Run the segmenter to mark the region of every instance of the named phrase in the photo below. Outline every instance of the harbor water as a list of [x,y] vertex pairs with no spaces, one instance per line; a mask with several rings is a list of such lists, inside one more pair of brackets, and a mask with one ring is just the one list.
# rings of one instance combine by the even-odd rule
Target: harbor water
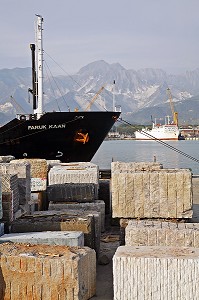
[[[165,141],[161,144],[155,141],[149,141],[127,140],[105,140],[93,158],[92,162],[98,165],[100,169],[110,169],[112,161],[133,162],[131,161],[142,162],[140,161],[151,162],[155,160],[157,162],[162,163],[164,168],[187,168],[191,169],[194,175],[199,175],[199,140],[191,140],[169,141]],[[189,155],[197,160],[198,162],[186,157],[182,154]],[[176,151],[172,150],[171,147],[176,149]],[[178,153],[182,152],[184,154]],[[172,146],[169,148],[167,147]]]

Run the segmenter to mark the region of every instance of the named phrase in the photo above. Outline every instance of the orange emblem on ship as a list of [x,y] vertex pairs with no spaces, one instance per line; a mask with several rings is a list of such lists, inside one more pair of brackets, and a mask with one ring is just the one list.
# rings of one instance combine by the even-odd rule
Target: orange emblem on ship
[[79,142],[84,144],[88,142],[89,141],[89,137],[88,133],[77,132],[74,139],[76,142]]

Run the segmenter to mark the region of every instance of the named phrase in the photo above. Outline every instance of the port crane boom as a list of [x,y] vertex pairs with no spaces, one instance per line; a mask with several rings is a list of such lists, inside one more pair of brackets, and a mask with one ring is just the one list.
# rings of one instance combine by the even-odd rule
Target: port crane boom
[[98,96],[103,90],[103,89],[106,87],[102,86],[91,100],[87,107],[86,107],[85,111],[88,111],[91,107],[92,105],[95,101]]
[[177,113],[174,109],[174,106],[171,92],[169,88],[167,88],[167,92],[169,97],[170,105],[172,113],[174,125],[175,123],[178,127],[178,111]]

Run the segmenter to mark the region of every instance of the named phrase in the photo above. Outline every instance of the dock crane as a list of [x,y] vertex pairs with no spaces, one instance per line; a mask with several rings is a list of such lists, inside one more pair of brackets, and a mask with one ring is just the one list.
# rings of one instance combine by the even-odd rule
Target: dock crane
[[95,101],[96,99],[103,90],[105,87],[106,86],[102,86],[91,100],[87,107],[86,107],[85,111],[88,111]]
[[173,119],[174,124],[178,126],[178,111],[177,113],[174,109],[174,106],[171,92],[169,88],[167,88],[167,92],[169,97],[170,105],[172,113]]

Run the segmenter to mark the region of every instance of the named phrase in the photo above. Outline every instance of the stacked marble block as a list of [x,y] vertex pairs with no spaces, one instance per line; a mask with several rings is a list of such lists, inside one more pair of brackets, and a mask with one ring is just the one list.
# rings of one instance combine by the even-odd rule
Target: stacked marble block
[[30,200],[30,164],[23,162],[18,163],[13,160],[9,163],[0,163],[0,171],[2,179],[2,185],[3,183],[2,190],[3,207],[4,215],[4,221],[10,222],[17,217],[21,216],[24,213],[29,213],[29,208],[28,204]]
[[[2,220],[8,223],[12,222],[15,218],[19,217],[29,208],[25,206],[30,196],[30,190],[27,186],[28,181],[27,170],[26,166],[22,165],[15,166],[8,163],[0,163],[0,167],[2,190],[2,201],[3,215]],[[29,194],[27,193],[29,189]]]
[[28,208],[27,204],[30,198],[30,165],[21,163],[19,164],[13,164],[10,162],[14,160],[14,157],[10,156],[1,156],[0,159],[0,215],[2,234],[4,231],[4,227],[8,232],[8,227],[11,222],[15,219],[19,217],[24,213],[28,212]]
[[[9,254],[8,259],[7,270],[0,263],[4,285],[0,285],[0,289],[6,287],[1,293],[8,293],[8,300],[10,295],[16,299],[27,299],[27,297],[37,299],[74,299],[89,299],[95,294],[96,284],[96,251],[92,250],[97,248],[96,241],[96,235],[97,229],[101,231],[101,221],[98,215],[92,214],[87,212],[73,211],[71,209],[64,212],[60,211],[33,211],[28,215],[24,215],[17,219],[12,221],[10,227],[10,233],[2,236],[0,239],[0,246],[3,252],[7,244],[11,242],[15,249],[19,249],[19,253]],[[42,192],[43,187],[47,189],[47,181],[42,185],[39,179],[46,178],[42,172],[42,166],[43,160],[37,165],[37,160],[28,160],[28,163],[31,167],[31,184],[31,195]],[[9,264],[15,267],[15,275],[12,279],[13,285],[10,284],[11,279],[12,269]],[[29,273],[34,275],[30,283],[27,278]],[[21,291],[14,286],[16,281],[21,288]],[[37,182],[40,188],[35,188]],[[58,247],[62,247],[60,252]],[[24,264],[28,268],[23,268]],[[43,269],[42,274],[39,270]]]
[[165,246],[186,247],[190,247],[199,248],[199,223],[194,223],[176,222],[156,220],[130,220],[125,230],[125,246]]
[[70,231],[43,231],[41,232],[30,232],[16,233],[2,234],[0,237],[0,244],[4,242],[21,243],[39,245],[47,244],[48,245],[52,245],[73,246],[77,246],[81,247],[84,246],[84,236],[83,232],[77,231],[76,232]]
[[87,247],[74,247],[47,245],[34,245],[18,243],[2,243],[0,246],[1,257],[0,266],[0,283],[0,297],[2,299],[19,299],[23,300],[32,299],[38,300],[43,299],[47,299],[52,300],[57,299],[86,300],[95,295],[96,287],[96,262],[95,251]]
[[58,165],[53,166],[50,170],[48,174],[48,185],[61,184],[71,183],[74,184],[93,184],[95,188],[95,194],[96,200],[98,196],[99,180],[99,167],[96,165],[92,163],[84,162],[79,162],[77,163],[61,163]]
[[12,159],[11,164],[21,164],[21,163],[30,165],[30,178],[29,176],[30,184],[30,191],[31,191],[29,203],[30,209],[30,213],[32,213],[36,210],[42,210],[45,200],[45,196],[47,185],[47,181],[48,167],[47,160],[43,159],[16,159],[18,160],[13,160]]
[[15,218],[15,214],[18,212],[19,208],[19,196],[18,183],[18,179],[17,175],[1,174],[2,186],[2,202],[3,214],[2,221],[9,223],[11,223]]
[[[192,247],[197,247],[198,232],[199,226],[183,222],[192,217],[192,175],[190,171],[185,169],[163,169],[160,164],[136,163],[118,163],[112,163],[112,216],[120,218],[120,224],[127,224],[125,231],[125,246],[120,246],[115,253],[113,260],[114,294],[114,300],[142,299],[146,300],[151,299],[197,299],[195,291],[199,286],[199,282],[196,280],[199,270],[197,266],[199,262],[199,257],[194,253],[199,253],[197,249],[192,250]],[[184,298],[184,293],[189,296]],[[144,219],[137,221],[134,219]],[[180,218],[182,223],[178,223]],[[186,270],[187,274],[183,275]],[[168,221],[172,219],[172,223]]]
[[1,236],[4,232],[4,223],[10,223],[19,213],[19,202],[20,198],[19,191],[19,184],[16,170],[13,170],[13,168],[11,168],[11,173],[7,172],[8,166],[9,168],[9,162],[14,158],[10,156],[0,156],[0,223],[1,221],[0,226],[1,227],[0,234]]
[[134,299],[139,300],[155,300],[159,299],[168,300],[198,300],[199,276],[199,248],[166,246],[121,246],[117,249],[113,259],[113,272],[114,296],[114,300],[130,300]]
[[113,260],[114,276],[114,299],[121,300],[140,299],[175,299],[197,299],[198,295],[199,281],[198,282],[199,268],[199,223],[185,223],[151,220],[130,220],[126,228],[125,245],[118,248]]
[[49,171],[48,175],[47,198],[48,196],[49,205],[48,212],[65,214],[67,217],[76,215],[80,218],[81,217],[86,218],[90,217],[94,218],[94,227],[95,237],[94,248],[99,255],[101,231],[102,233],[105,229],[105,205],[104,201],[98,200],[99,178],[99,167],[93,163],[83,162],[77,163],[61,163],[52,167]]
[[53,231],[62,231],[67,232],[71,231],[76,232],[83,232],[84,236],[84,245],[96,250],[97,255],[99,252],[99,237],[100,225],[99,214],[95,213],[76,211],[78,210],[70,211],[64,211],[43,211],[35,212],[33,216],[24,216],[12,222],[10,229],[10,233],[22,233],[41,232],[48,231],[49,233]]
[[172,218],[176,219],[183,218],[191,218],[193,213],[192,208],[193,203],[192,194],[192,172],[188,169],[163,169],[161,164],[155,163],[125,163],[115,162],[111,164],[112,178],[112,214],[113,218],[160,218],[167,219]]

